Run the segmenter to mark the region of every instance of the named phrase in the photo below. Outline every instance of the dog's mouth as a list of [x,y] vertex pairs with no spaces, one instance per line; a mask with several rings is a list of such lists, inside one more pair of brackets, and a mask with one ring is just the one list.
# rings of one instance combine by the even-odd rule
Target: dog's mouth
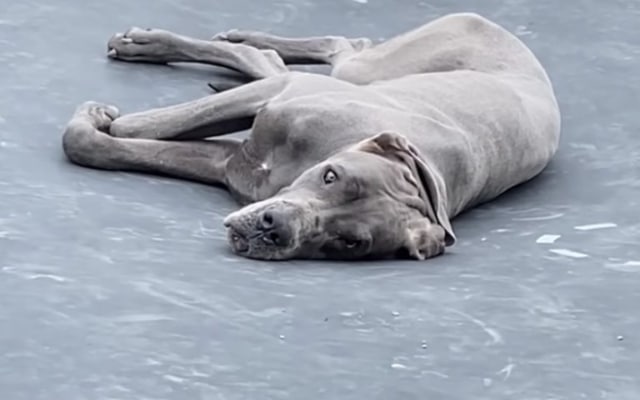
[[295,240],[295,235],[294,231],[287,220],[279,220],[280,217],[275,217],[267,212],[261,212],[225,220],[229,245],[234,253],[250,258],[263,259],[280,259],[286,257],[287,255],[294,246]]
[[241,254],[247,253],[250,249],[250,244],[249,240],[244,235],[240,233],[236,230],[232,228],[228,228],[228,239],[231,247],[234,253]]
[[279,250],[285,249],[289,247],[291,241],[283,241],[279,235],[275,232],[257,233],[247,236],[233,229],[228,230],[229,241],[233,251],[238,254],[247,255],[253,247],[260,247],[264,250],[268,249]]

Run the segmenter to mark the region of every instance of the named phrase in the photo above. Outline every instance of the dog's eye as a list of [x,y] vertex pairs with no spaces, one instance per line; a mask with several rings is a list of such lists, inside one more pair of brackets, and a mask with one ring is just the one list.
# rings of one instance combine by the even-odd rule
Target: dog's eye
[[335,182],[338,178],[336,173],[332,170],[327,170],[324,175],[323,178],[323,182],[326,184],[330,184]]

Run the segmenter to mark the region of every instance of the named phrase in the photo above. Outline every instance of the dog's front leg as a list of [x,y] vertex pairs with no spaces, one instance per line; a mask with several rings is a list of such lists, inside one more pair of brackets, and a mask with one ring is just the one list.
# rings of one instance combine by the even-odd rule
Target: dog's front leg
[[192,101],[175,105],[129,114],[116,119],[111,125],[110,134],[115,137],[132,138],[187,140],[200,139],[244,130],[250,128],[258,110],[283,91],[296,73],[287,73],[256,81],[221,93],[208,96]]
[[225,185],[225,168],[227,160],[240,148],[240,141],[227,139],[204,141],[205,140],[179,142],[142,139],[125,139],[112,137],[107,133],[113,121],[118,115],[118,110],[114,107],[92,102],[86,102],[78,107],[66,128],[63,137],[63,149],[69,160],[76,164],[97,169],[142,172],[175,177],[210,184]]

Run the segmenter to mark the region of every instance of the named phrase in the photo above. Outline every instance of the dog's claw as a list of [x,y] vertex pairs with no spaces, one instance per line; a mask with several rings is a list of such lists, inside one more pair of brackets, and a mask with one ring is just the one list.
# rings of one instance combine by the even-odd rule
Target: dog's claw
[[109,48],[108,54],[107,52],[108,57],[112,58],[116,58],[118,54],[117,53],[116,49],[112,48],[110,50]]

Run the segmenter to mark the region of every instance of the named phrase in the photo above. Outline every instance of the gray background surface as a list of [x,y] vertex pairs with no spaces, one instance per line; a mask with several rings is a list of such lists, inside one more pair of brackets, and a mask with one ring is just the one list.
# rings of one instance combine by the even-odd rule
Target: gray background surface
[[[640,396],[640,214],[637,210],[640,193],[640,3],[632,0],[533,1],[283,0],[195,0],[93,1],[0,0],[0,393],[3,400],[98,399],[510,399],[526,400],[595,399],[637,400]],[[385,39],[444,13],[476,10],[518,34],[542,60],[555,84],[563,114],[563,139],[557,158],[539,179],[455,221],[459,244],[446,255],[428,262],[342,263],[314,262],[263,263],[232,257],[225,244],[221,219],[236,207],[223,190],[150,176],[87,170],[68,164],[62,155],[61,131],[77,104],[90,99],[117,104],[125,113],[185,101],[208,94],[206,82],[215,78],[210,69],[110,63],[105,56],[107,37],[132,25],[163,28],[204,38],[231,28],[263,30],[288,35],[337,34]],[[562,235],[552,244],[536,243],[542,235]],[[583,230],[575,226],[607,224]]]

